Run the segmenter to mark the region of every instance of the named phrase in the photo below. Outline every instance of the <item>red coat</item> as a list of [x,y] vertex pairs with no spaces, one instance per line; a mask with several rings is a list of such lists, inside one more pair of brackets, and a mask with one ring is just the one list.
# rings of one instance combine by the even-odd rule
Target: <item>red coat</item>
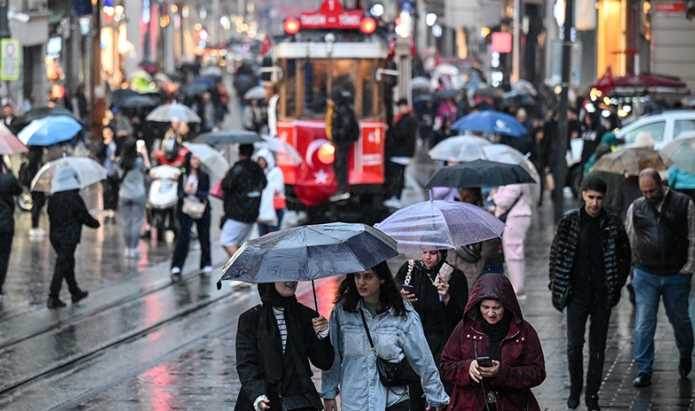
[[501,302],[507,312],[513,316],[506,336],[501,344],[499,373],[493,378],[484,380],[485,390],[496,392],[497,402],[496,411],[522,410],[539,411],[540,407],[530,389],[541,384],[546,377],[543,353],[537,334],[533,327],[523,319],[519,305],[510,282],[505,276],[498,274],[486,274],[479,277],[474,285],[464,314],[464,318],[458,325],[445,346],[441,356],[441,372],[443,379],[452,385],[451,401],[447,410],[464,411],[468,410],[475,411],[484,410],[484,396],[482,386],[470,378],[469,369],[471,362],[480,355],[487,355],[489,342],[487,335],[481,332],[479,310],[479,303],[485,299],[494,299]]

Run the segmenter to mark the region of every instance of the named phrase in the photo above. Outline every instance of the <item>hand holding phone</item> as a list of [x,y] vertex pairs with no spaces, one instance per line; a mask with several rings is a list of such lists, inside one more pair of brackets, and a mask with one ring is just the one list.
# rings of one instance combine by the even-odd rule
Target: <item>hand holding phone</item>
[[488,368],[489,368],[493,366],[491,358],[488,356],[481,356],[476,359],[477,363],[479,367]]
[[407,301],[412,303],[417,301],[417,298],[415,294],[415,289],[413,286],[409,285],[401,285],[401,290],[400,292],[403,299]]

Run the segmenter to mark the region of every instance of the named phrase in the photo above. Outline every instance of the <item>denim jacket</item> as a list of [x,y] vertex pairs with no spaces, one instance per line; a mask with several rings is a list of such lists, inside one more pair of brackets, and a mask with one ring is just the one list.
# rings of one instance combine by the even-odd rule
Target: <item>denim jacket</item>
[[401,317],[390,310],[375,316],[360,301],[357,308],[363,310],[375,347],[376,353],[371,349],[359,311],[353,312],[345,311],[341,302],[335,306],[330,319],[330,336],[335,352],[336,358],[331,369],[322,373],[322,397],[333,400],[340,391],[343,411],[382,411],[386,408],[407,399],[407,387],[395,387],[388,389],[380,383],[376,363],[377,354],[385,360],[396,362],[406,357],[415,371],[421,378],[424,393],[429,405],[440,407],[448,404],[449,398],[444,389],[439,373],[425,337],[419,317],[412,307],[406,303],[407,316]]

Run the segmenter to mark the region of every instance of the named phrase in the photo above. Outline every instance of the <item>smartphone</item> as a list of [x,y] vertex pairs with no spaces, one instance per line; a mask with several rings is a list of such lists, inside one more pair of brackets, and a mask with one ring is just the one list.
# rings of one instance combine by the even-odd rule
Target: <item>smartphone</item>
[[138,152],[143,152],[146,148],[145,140],[139,139],[137,140],[136,141],[136,148]]
[[408,293],[414,294],[415,292],[415,288],[411,285],[407,285],[403,284],[405,285],[401,285],[401,289],[402,289]]
[[488,356],[481,356],[483,357],[478,357],[476,360],[479,367],[488,368],[492,367],[493,365],[491,358]]

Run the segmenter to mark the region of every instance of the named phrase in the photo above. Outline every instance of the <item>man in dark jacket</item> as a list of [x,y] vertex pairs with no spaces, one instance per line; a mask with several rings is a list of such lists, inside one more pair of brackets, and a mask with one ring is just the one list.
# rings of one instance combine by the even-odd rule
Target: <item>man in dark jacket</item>
[[221,242],[229,256],[232,256],[248,236],[259,215],[261,194],[267,184],[267,180],[263,170],[252,158],[254,148],[252,144],[241,144],[239,148],[239,159],[228,171],[221,184],[224,195],[223,200],[224,215],[221,236]]
[[695,270],[695,206],[689,196],[664,188],[660,174],[653,169],[644,169],[639,176],[639,187],[643,196],[632,203],[627,211],[626,224],[632,248],[633,276],[636,315],[634,337],[634,355],[639,374],[632,383],[637,387],[650,386],[654,355],[654,339],[659,301],[662,295],[667,316],[674,329],[676,344],[680,354],[679,371],[681,378],[687,378],[692,366],[693,330],[689,312],[689,299],[692,275]]
[[331,201],[340,201],[350,198],[348,183],[348,179],[349,175],[348,166],[349,153],[353,145],[359,138],[360,130],[356,115],[350,104],[352,96],[350,92],[345,89],[337,92],[333,99],[335,104],[335,110],[332,117],[331,135],[332,141],[335,147],[335,153],[334,170],[338,186],[338,191],[335,195],[331,197]]
[[611,310],[619,301],[621,290],[628,276],[630,267],[630,249],[625,231],[619,218],[605,211],[602,204],[607,188],[606,182],[594,175],[589,175],[583,182],[582,191],[583,207],[569,212],[561,220],[551,247],[550,260],[550,287],[554,307],[560,311],[567,307],[567,353],[571,386],[567,406],[572,409],[578,408],[583,382],[583,345],[587,319],[591,317],[589,336],[589,368],[587,374],[585,399],[588,410],[599,410],[597,394],[601,384],[606,341]]
[[65,307],[65,303],[59,299],[60,291],[64,279],[72,296],[72,303],[75,304],[88,296],[88,292],[80,289],[75,278],[75,259],[74,254],[81,239],[82,224],[92,228],[100,228],[100,223],[91,216],[77,189],[52,194],[48,200],[47,210],[49,218],[49,239],[57,255],[53,276],[50,285],[49,298],[46,306],[50,309]]
[[392,198],[389,199],[387,205],[396,208],[400,208],[400,199],[405,183],[405,174],[407,165],[414,156],[416,147],[417,122],[406,99],[402,98],[397,103],[398,111],[393,128],[388,132],[387,151],[388,155],[387,172],[387,179],[388,183],[387,192]]
[[21,194],[22,190],[17,180],[9,169],[7,169],[1,155],[0,157],[0,304],[2,301],[3,295],[3,288],[9,264],[14,232],[14,197]]

